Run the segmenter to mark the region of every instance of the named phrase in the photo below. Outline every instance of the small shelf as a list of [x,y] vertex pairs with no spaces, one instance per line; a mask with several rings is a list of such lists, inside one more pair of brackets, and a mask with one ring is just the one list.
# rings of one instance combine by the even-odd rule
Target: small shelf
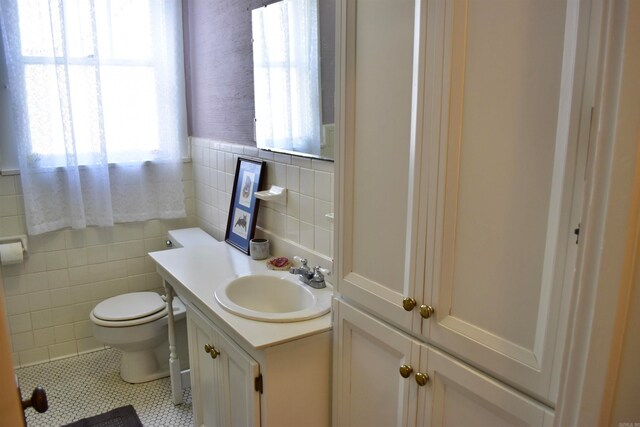
[[279,203],[280,204],[286,205],[287,199],[287,192],[286,188],[281,187],[273,185],[267,190],[256,192],[255,194],[256,198],[266,201]]

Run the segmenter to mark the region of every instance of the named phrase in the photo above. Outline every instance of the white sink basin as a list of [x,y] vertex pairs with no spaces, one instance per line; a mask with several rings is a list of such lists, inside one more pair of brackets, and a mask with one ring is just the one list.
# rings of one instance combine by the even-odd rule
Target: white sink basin
[[330,310],[332,288],[314,289],[299,282],[296,276],[286,272],[263,272],[265,273],[246,275],[237,277],[215,291],[215,297],[224,309],[232,313],[250,319],[271,322],[292,322],[306,320],[321,316]]

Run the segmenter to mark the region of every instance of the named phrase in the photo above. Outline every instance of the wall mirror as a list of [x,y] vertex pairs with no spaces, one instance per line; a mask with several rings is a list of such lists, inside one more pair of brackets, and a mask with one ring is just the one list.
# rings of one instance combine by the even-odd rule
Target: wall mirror
[[329,0],[283,0],[252,10],[253,63],[256,143],[258,148],[273,151],[333,160],[334,138],[334,119],[333,110],[334,88],[334,66],[335,17],[334,2]]

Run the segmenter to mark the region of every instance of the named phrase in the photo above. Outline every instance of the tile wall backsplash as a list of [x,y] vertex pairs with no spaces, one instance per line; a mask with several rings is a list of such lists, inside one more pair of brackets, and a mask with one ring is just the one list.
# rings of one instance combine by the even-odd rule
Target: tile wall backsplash
[[[191,162],[184,165],[185,199],[188,217],[177,220],[154,220],[143,222],[120,224],[105,228],[92,227],[81,230],[65,230],[29,237],[29,255],[23,264],[11,265],[0,267],[4,283],[4,294],[12,346],[14,367],[22,366],[103,348],[93,337],[89,315],[94,306],[103,299],[122,293],[149,290],[160,290],[162,283],[147,252],[164,249],[167,229],[196,226],[196,214]],[[26,233],[20,176],[0,176],[0,237]]]
[[191,138],[196,209],[198,225],[219,240],[224,238],[237,158],[240,156],[258,158],[266,161],[267,179],[264,188],[274,185],[287,188],[287,206],[273,202],[261,202],[258,218],[258,226],[281,238],[303,246],[309,250],[330,257],[332,252],[333,225],[324,215],[334,212],[333,196],[334,164],[330,162],[258,150],[253,147],[225,143],[199,138]]

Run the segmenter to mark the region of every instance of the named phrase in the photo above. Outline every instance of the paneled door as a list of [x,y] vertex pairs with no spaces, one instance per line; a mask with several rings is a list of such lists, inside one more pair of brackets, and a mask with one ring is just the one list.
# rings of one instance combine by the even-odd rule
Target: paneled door
[[406,426],[415,425],[417,401],[416,394],[416,385],[412,378],[415,367],[419,361],[419,344],[405,334],[344,303],[335,301],[333,309],[338,337],[334,342],[335,348],[334,416],[333,425],[338,426],[389,426]]
[[428,359],[428,367],[420,370],[429,374],[429,384],[419,390],[425,389],[421,401],[424,412],[420,411],[417,425],[426,426],[489,426],[493,427],[528,426],[549,427],[553,425],[553,413],[550,409],[449,356],[444,353],[423,345],[421,359]]
[[576,241],[575,229],[579,227],[582,183],[591,107],[583,105],[587,26],[590,2],[562,0],[448,0],[430,2],[427,25],[433,35],[425,51],[425,75],[439,81],[425,97],[424,124],[431,132],[424,145],[422,195],[428,201],[422,214],[427,226],[425,299],[436,313],[423,323],[422,333],[428,341],[553,406],[558,388],[552,371],[559,366],[566,315],[567,299],[575,265]]
[[195,309],[189,307],[187,310],[193,407],[196,425],[209,427],[222,426],[260,426],[260,393],[255,386],[255,380],[259,374],[259,364],[236,345]]
[[340,211],[336,219],[339,239],[338,290],[341,294],[400,326],[410,329],[417,318],[410,310],[416,305],[415,292],[416,282],[422,290],[421,278],[415,275],[421,271],[410,261],[416,258],[416,245],[423,240],[412,231],[413,223],[410,214],[416,201],[413,192],[413,176],[416,157],[415,136],[412,132],[412,110],[414,79],[414,55],[416,31],[420,31],[420,0],[347,0],[339,3],[343,31],[341,57],[344,86],[337,116],[343,121],[339,126],[342,140],[338,176],[341,184],[337,196]]
[[220,333],[218,338],[219,355],[221,367],[219,383],[223,410],[224,426],[248,426],[255,427],[260,426],[260,392],[255,381],[259,375],[259,364],[229,339]]

